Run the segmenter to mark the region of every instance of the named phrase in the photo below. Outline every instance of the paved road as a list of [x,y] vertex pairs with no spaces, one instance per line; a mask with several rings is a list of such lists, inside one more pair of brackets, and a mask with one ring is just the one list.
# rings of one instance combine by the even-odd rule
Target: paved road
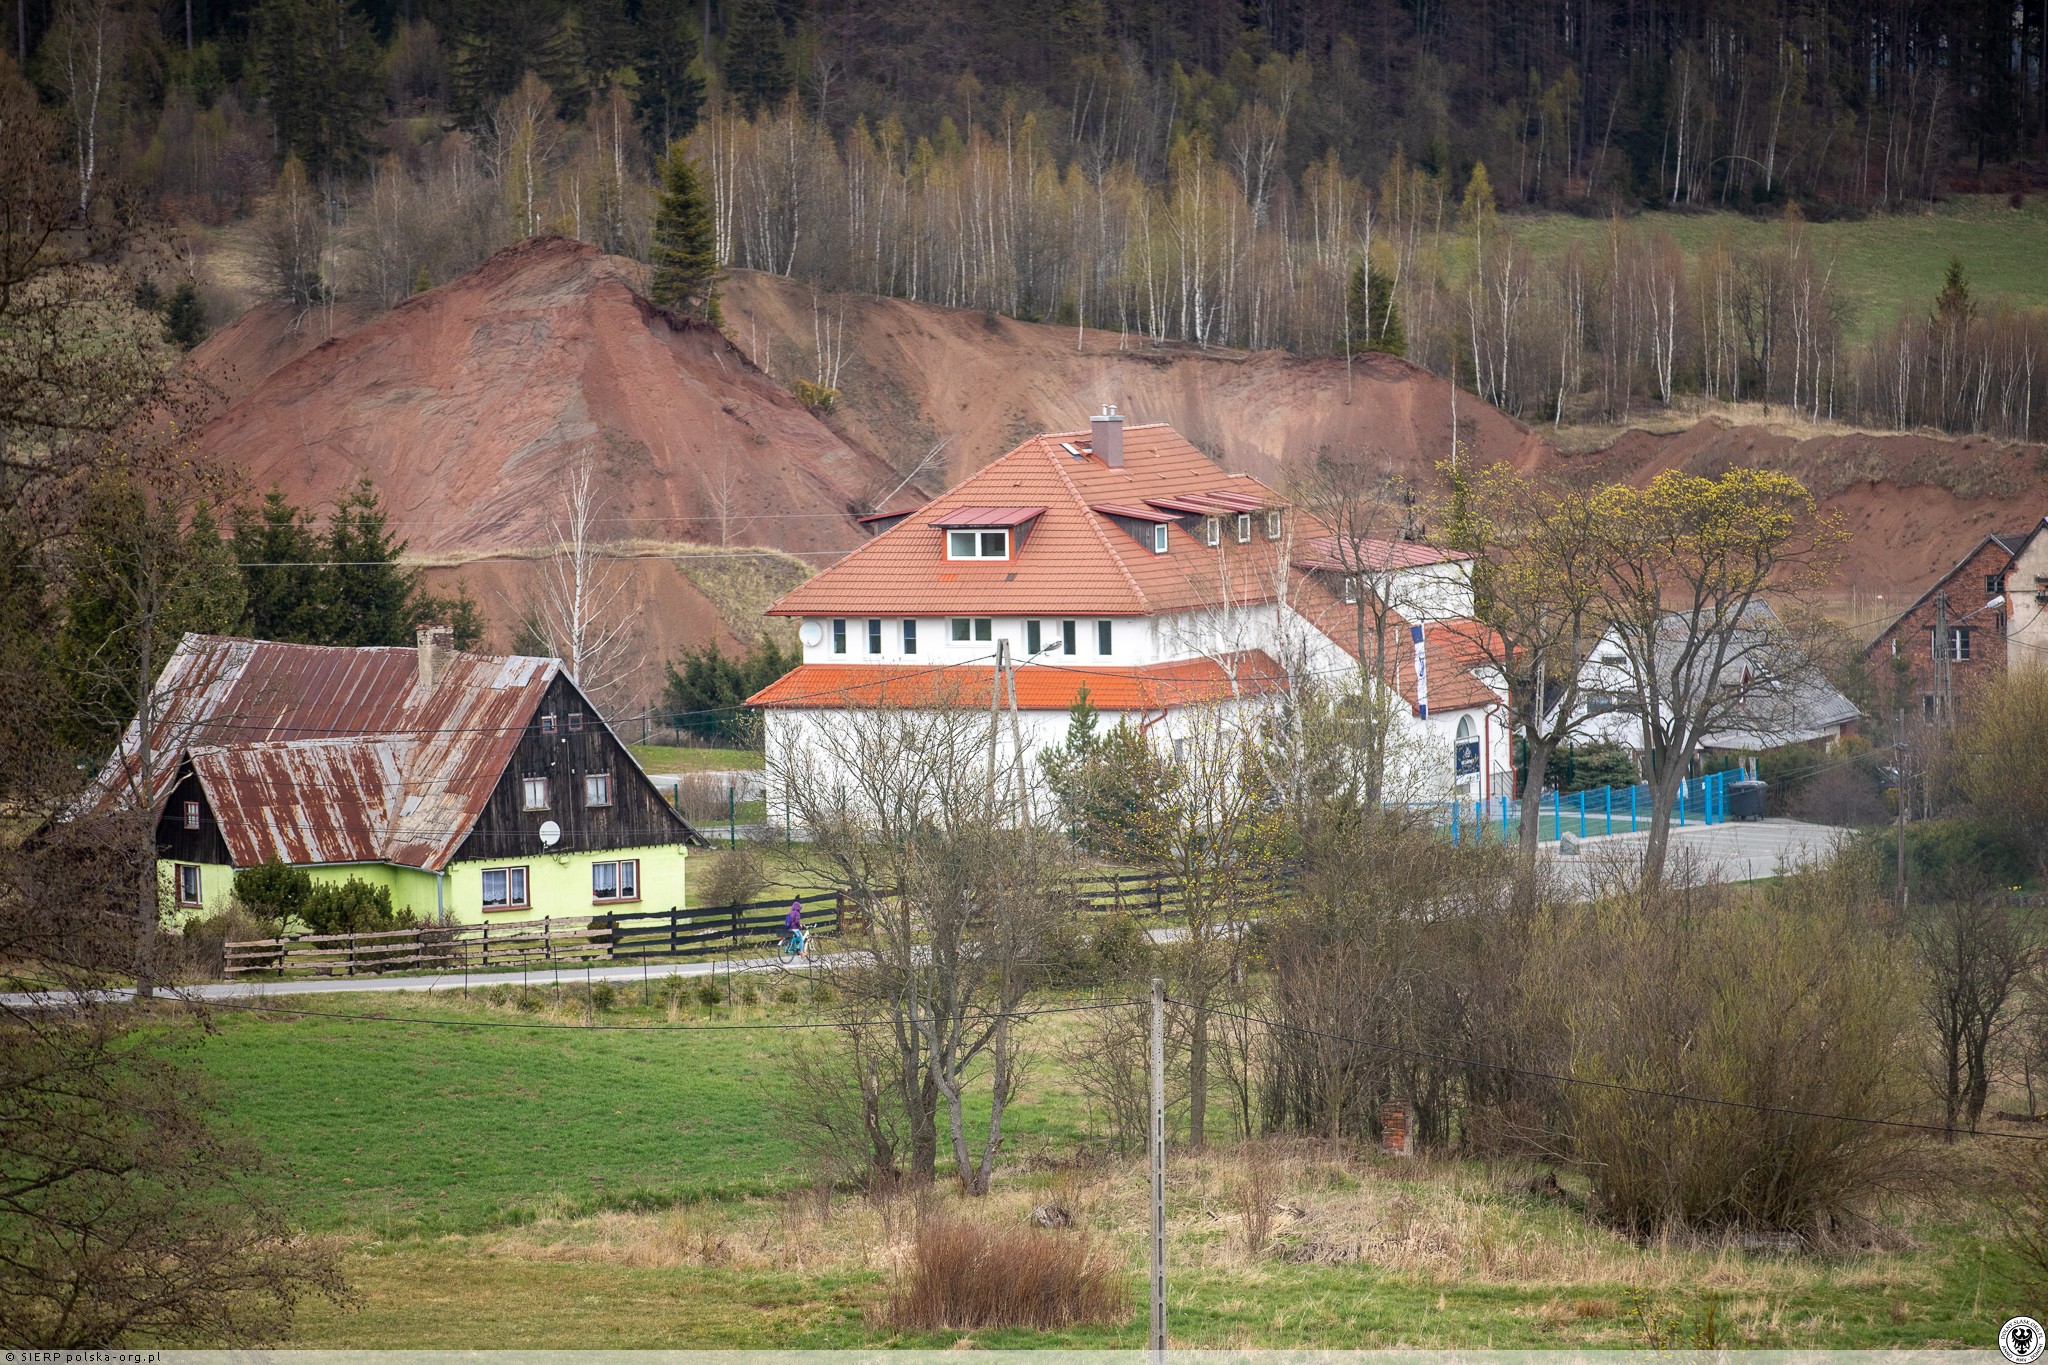
[[[1825,859],[1852,831],[1780,818],[1753,822],[1735,822],[1672,829],[1668,857],[1674,870],[1687,863],[1701,872],[1728,881],[1754,880]],[[1620,875],[1639,865],[1647,835],[1642,832],[1585,839],[1578,857],[1559,855],[1554,844],[1543,845],[1549,865],[1587,885]]]

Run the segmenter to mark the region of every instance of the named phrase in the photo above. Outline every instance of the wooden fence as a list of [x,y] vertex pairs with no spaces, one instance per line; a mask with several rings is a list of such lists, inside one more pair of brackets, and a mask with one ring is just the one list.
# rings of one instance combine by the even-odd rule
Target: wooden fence
[[[594,915],[507,922],[421,927],[372,932],[299,936],[224,944],[225,975],[310,972],[317,975],[353,976],[405,971],[480,972],[709,955],[746,950],[770,951],[782,940],[788,902],[765,900],[730,907],[607,912]],[[1171,917],[1183,907],[1177,884],[1154,875],[1125,873],[1079,879],[1071,890],[1079,909]],[[843,893],[834,893],[827,919],[816,905],[807,910],[808,929],[817,937],[839,934],[850,917]]]

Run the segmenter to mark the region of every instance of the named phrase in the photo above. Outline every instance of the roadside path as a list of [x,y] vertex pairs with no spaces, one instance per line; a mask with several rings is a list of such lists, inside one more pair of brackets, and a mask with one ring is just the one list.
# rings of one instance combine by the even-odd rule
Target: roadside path
[[[1732,882],[1753,880],[1822,861],[1854,833],[1847,829],[1778,818],[1752,822],[1731,821],[1708,826],[1690,826],[1671,829],[1668,858],[1674,870],[1687,860],[1701,872]],[[1555,844],[1543,844],[1542,855],[1551,867],[1587,886],[1619,876],[1639,866],[1648,834],[1641,832],[1584,839],[1577,856],[1562,855]]]

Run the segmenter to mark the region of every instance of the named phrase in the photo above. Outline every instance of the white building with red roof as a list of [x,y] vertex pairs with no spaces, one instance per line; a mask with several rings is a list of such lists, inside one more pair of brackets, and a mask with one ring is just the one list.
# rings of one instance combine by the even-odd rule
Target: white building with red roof
[[[1272,705],[1309,678],[1352,691],[1360,674],[1359,584],[1363,576],[1386,602],[1392,647],[1381,680],[1399,696],[1405,752],[1415,759],[1406,790],[1425,799],[1492,797],[1508,756],[1503,700],[1487,682],[1464,556],[1398,540],[1333,547],[1328,530],[1256,478],[1226,472],[1166,424],[1129,424],[1109,409],[1084,432],[1036,435],[916,512],[869,519],[875,538],[775,602],[769,614],[799,619],[803,663],[749,700],[765,712],[768,755],[773,766],[855,708],[944,704],[988,707],[1002,651],[1011,663],[1024,758],[1065,739],[1069,711],[1083,691],[1108,725],[1120,718],[1160,739],[1176,736],[1193,707],[1253,710]],[[1376,629],[1364,654],[1380,658]],[[996,700],[1010,708],[1007,679]]]

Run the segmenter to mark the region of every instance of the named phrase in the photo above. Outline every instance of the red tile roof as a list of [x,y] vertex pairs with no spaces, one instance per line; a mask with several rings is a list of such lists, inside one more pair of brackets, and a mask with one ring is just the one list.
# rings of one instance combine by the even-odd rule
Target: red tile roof
[[1046,509],[1042,507],[987,507],[971,506],[957,508],[933,518],[929,524],[942,529],[957,528],[997,528],[1021,525],[1041,515]]
[[[1231,602],[1274,601],[1285,567],[1278,552],[1287,542],[1268,542],[1261,527],[1250,543],[1208,547],[1181,528],[1170,533],[1168,553],[1154,555],[1091,508],[1101,505],[1135,506],[1189,503],[1213,514],[1281,505],[1275,493],[1252,477],[1227,473],[1168,426],[1148,423],[1126,429],[1122,467],[1069,453],[1064,445],[1088,443],[1087,432],[1035,436],[784,596],[769,611],[780,616],[893,615],[1047,615],[1142,616]],[[1044,507],[1026,542],[1010,560],[946,561],[941,523],[964,509]]]
[[1462,552],[1443,549],[1418,542],[1368,539],[1341,545],[1331,536],[1323,535],[1303,539],[1296,549],[1295,562],[1299,567],[1337,572],[1380,571],[1414,568],[1468,560],[1470,556]]
[[[1203,658],[1137,667],[1085,667],[1026,662],[1015,670],[1018,709],[1033,711],[1062,711],[1070,708],[1084,688],[1096,709],[1107,712],[1144,711],[1272,693],[1285,684],[1279,664],[1263,651],[1252,650],[1218,658]],[[918,666],[897,665],[804,664],[747,700],[747,705],[799,709],[831,709],[888,705],[951,705],[987,708],[993,668],[969,665]],[[1007,690],[998,702],[1007,705]]]

